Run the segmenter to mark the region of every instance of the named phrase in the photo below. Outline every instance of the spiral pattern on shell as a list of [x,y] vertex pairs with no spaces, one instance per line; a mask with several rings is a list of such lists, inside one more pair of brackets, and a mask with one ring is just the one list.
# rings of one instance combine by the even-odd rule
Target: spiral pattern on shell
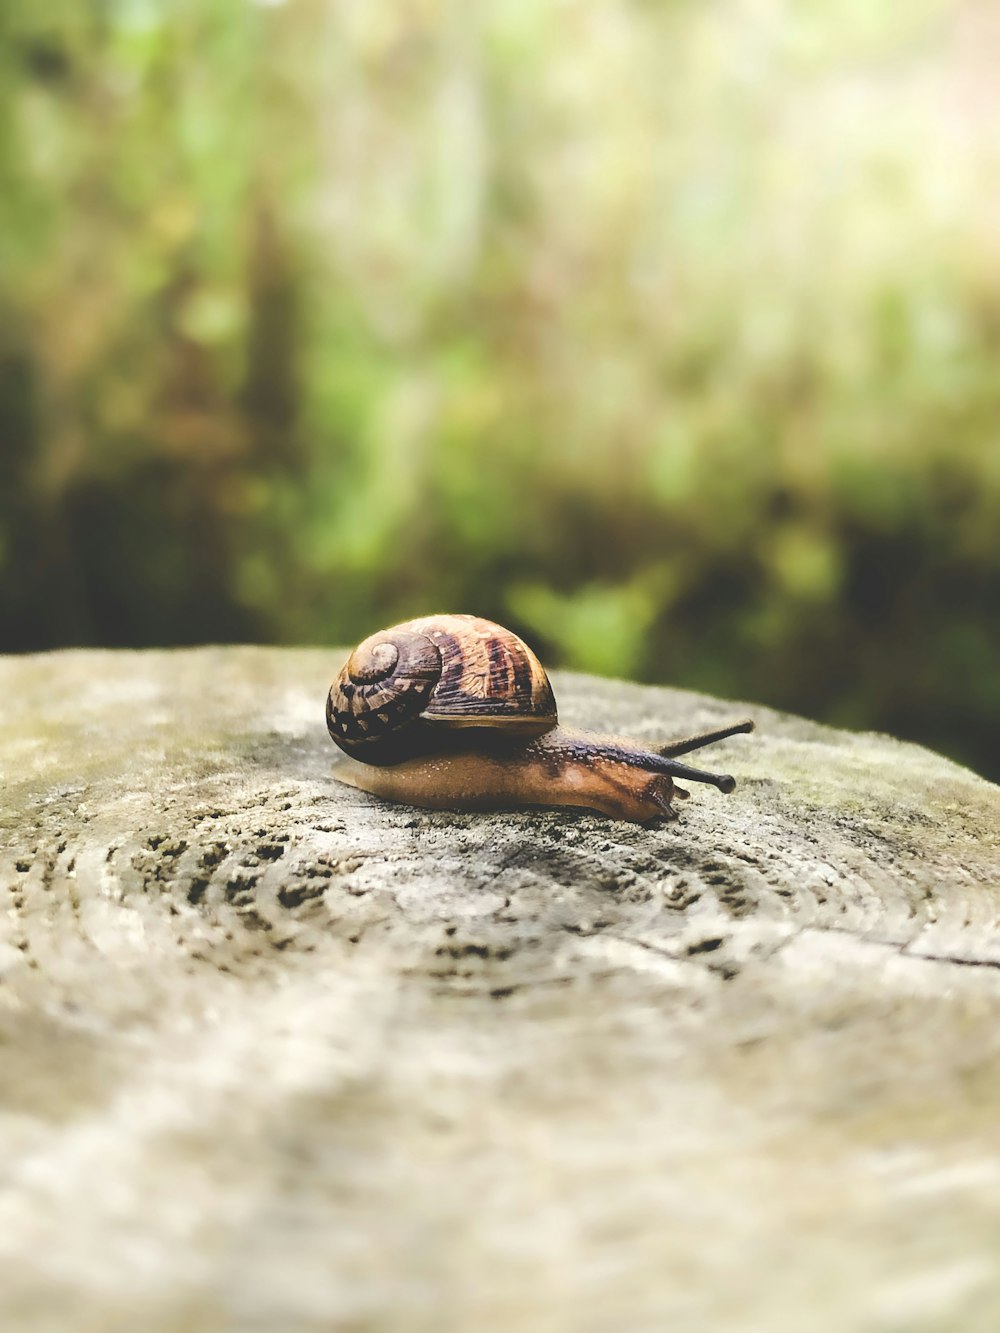
[[535,656],[516,635],[496,624],[471,615],[440,615],[411,620],[369,636],[354,650],[330,690],[327,702],[327,726],[334,741],[351,756],[375,764],[395,763],[416,750],[433,748],[435,731],[440,741],[441,729],[490,728],[518,737],[538,735],[556,725],[556,706],[546,674]]
[[416,719],[424,710],[441,675],[442,664],[440,651],[425,635],[414,633],[403,625],[368,636],[351,654],[329,692],[326,711],[328,730],[341,749],[359,758],[376,761],[379,749],[386,749],[386,739]]

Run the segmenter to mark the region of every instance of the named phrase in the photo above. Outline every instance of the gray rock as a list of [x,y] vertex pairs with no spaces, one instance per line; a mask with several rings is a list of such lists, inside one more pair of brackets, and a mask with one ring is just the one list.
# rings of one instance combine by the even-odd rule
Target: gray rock
[[993,1332],[1000,1321],[1000,790],[934,754],[883,736],[849,734],[764,710],[675,691],[556,675],[555,687],[566,721],[653,739],[751,713],[760,729],[711,753],[740,783],[732,797],[696,787],[678,822],[651,830],[572,813],[434,814],[386,804],[330,781],[335,758],[321,715],[337,652],[210,649],[146,654],[75,652],[0,661],[0,895],[0,1328],[22,1330],[529,1330],[722,1330],[726,1333]]

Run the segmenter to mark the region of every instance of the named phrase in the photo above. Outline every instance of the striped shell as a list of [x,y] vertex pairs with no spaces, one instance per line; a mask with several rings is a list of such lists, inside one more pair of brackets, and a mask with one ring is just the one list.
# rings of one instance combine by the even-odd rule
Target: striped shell
[[515,736],[536,736],[557,725],[556,704],[546,674],[532,652],[515,634],[496,624],[471,615],[438,615],[408,621],[370,636],[354,650],[331,687],[326,707],[327,725],[333,740],[352,757],[376,764],[394,763],[442,743],[441,729],[488,728]]

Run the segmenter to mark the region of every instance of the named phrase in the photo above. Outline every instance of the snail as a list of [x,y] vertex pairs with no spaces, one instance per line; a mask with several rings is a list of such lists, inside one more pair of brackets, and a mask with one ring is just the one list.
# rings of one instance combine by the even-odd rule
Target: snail
[[726,794],[736,786],[733,777],[705,772],[678,762],[677,756],[755,728],[745,720],[707,733],[650,747],[626,740],[567,730],[558,724],[556,704],[546,673],[527,645],[508,629],[472,615],[437,615],[407,621],[369,636],[351,654],[329,691],[325,715],[330,736],[348,757],[334,770],[338,780],[384,798],[424,807],[475,810],[531,806],[576,806],[622,820],[644,823],[676,816],[671,799],[689,795],[674,779],[710,783]]

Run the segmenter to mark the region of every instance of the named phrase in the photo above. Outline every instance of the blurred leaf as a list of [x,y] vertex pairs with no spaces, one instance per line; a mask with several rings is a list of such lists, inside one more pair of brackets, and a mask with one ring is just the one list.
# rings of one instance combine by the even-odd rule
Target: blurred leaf
[[512,614],[553,647],[561,664],[602,675],[630,678],[642,669],[650,630],[673,592],[671,571],[663,567],[645,572],[627,585],[588,584],[563,595],[541,584],[519,584],[511,588],[506,598]]

